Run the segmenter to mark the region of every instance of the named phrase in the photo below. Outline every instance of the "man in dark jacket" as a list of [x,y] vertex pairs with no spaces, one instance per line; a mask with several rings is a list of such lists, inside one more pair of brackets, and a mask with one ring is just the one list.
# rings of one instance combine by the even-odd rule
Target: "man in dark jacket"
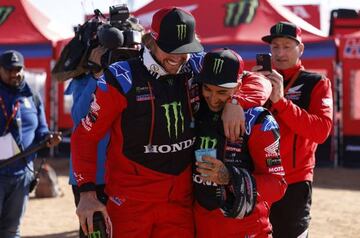
[[[5,52],[0,55],[0,151],[0,161],[4,161],[8,158],[24,150],[30,146],[38,143],[46,138],[49,138],[48,146],[55,146],[60,142],[61,138],[59,133],[49,134],[44,112],[44,108],[40,98],[34,94],[24,79],[24,61],[23,57],[19,52],[11,50]],[[26,203],[28,199],[29,189],[30,183],[33,179],[33,161],[35,154],[11,163],[0,169],[0,237],[8,238],[19,237],[19,228],[20,220],[25,210]]]
[[[333,103],[331,83],[326,77],[317,73],[306,71],[301,62],[300,58],[304,51],[304,45],[301,39],[301,29],[292,23],[280,22],[270,28],[270,35],[264,36],[262,40],[270,44],[273,65],[275,69],[271,72],[262,72],[272,83],[273,88],[270,98],[269,107],[280,127],[281,140],[280,144],[282,161],[285,171],[285,176],[288,186],[285,196],[272,206],[270,218],[274,232],[274,238],[284,238],[307,237],[310,218],[310,212],[313,175],[315,164],[315,152],[318,144],[324,142],[331,131],[333,114]],[[256,66],[254,70],[261,70],[261,66]]]

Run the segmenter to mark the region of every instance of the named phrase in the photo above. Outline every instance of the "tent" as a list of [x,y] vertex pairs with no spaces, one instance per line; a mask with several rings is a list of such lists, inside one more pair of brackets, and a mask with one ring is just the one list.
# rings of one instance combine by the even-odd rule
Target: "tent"
[[342,100],[342,122],[343,128],[342,132],[343,136],[343,156],[345,165],[360,165],[360,100],[359,102],[360,94],[360,31],[351,34],[340,36],[339,53],[339,57],[342,64]]
[[[271,0],[245,0],[241,1],[227,0],[184,0],[180,2],[175,0],[155,0],[133,13],[140,19],[140,23],[149,29],[150,27],[152,15],[159,9],[163,7],[176,6],[180,7],[192,13],[196,20],[196,30],[204,46],[207,51],[215,48],[228,47],[238,52],[244,58],[246,68],[249,69],[255,64],[255,59],[256,53],[269,52],[269,46],[261,41],[261,37],[269,34],[270,27],[280,21],[287,21],[292,22],[299,26],[302,30],[302,38],[305,44],[305,51],[302,57],[302,61],[307,69],[323,73],[334,82],[334,69],[336,54],[336,48],[335,41],[327,36],[319,30],[297,16],[289,10],[277,4]],[[324,146],[319,146],[318,153],[318,161],[323,160],[327,162],[334,159],[333,155],[330,151],[333,143],[334,137],[330,137]]]
[[[63,39],[71,37],[71,32],[62,31],[60,26],[56,26],[27,0],[0,0],[0,52],[11,49],[17,50],[24,55],[26,68],[35,80],[44,77],[44,81],[45,87],[40,87],[42,96],[44,100],[47,119],[50,123],[50,128],[56,128],[57,126],[59,112],[56,102],[64,100],[61,94],[57,92],[61,86],[51,80],[51,76],[50,71],[56,57],[56,47],[58,42]],[[60,127],[62,122],[60,117],[59,119]]]
[[[189,11],[195,16],[197,32],[202,42],[207,50],[217,47],[228,46],[238,51],[246,61],[254,61],[256,52],[268,51],[268,46],[261,41],[261,37],[268,34],[270,27],[279,21],[289,21],[294,23],[301,27],[303,40],[306,44],[306,50],[303,57],[304,61],[315,59],[327,59],[334,60],[336,48],[334,41],[330,39],[323,33],[305,21],[298,17],[289,10],[284,7],[277,5],[274,1],[266,0],[256,0],[238,1],[224,0],[214,1],[197,0],[199,1],[185,0],[180,2],[173,0],[155,0],[133,13],[139,17],[141,23],[149,30],[151,18],[155,11],[162,7],[171,6],[178,6]],[[332,62],[330,66],[325,68],[329,73],[332,72]],[[315,64],[315,67],[324,68],[322,61],[321,64]]]

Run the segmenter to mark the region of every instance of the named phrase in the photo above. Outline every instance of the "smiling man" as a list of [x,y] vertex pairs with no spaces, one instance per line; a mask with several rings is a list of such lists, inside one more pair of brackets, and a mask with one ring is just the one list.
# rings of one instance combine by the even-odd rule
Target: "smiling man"
[[[97,87],[87,116],[83,118],[73,133],[71,143],[74,170],[81,194],[77,212],[82,228],[86,234],[93,232],[92,217],[95,211],[101,211],[110,229],[112,224],[114,237],[194,237],[194,231],[191,171],[193,158],[194,130],[194,114],[199,102],[199,86],[193,82],[194,75],[200,72],[203,48],[195,34],[195,19],[190,13],[178,8],[174,7],[161,9],[154,14],[150,33],[146,35],[145,44],[140,57],[125,61],[119,61],[109,66],[98,80]],[[241,91],[237,93],[232,103],[227,102],[224,108],[230,107],[228,113],[235,119],[234,123],[230,123],[235,131],[240,131],[241,118],[237,112],[242,111],[240,105],[245,108],[254,105],[261,105],[266,91],[263,83],[269,81],[264,78],[254,83],[244,84]],[[105,191],[109,197],[106,207],[96,197],[95,189],[97,142],[110,130],[110,140],[107,150]],[[240,133],[229,133],[234,135]]]
[[196,138],[194,146],[197,152],[212,149],[216,150],[215,155],[202,157],[202,162],[198,157],[193,174],[193,179],[196,201],[194,207],[194,213],[197,238],[240,237],[249,237],[266,238],[271,237],[271,227],[269,219],[269,206],[283,196],[286,188],[286,184],[283,177],[284,173],[281,164],[279,142],[279,128],[272,115],[264,107],[252,107],[245,110],[246,132],[239,140],[232,142],[224,137],[221,119],[221,113],[226,103],[242,85],[260,76],[255,73],[244,71],[244,63],[240,55],[229,49],[218,49],[207,53],[204,58],[202,70],[198,77],[202,91],[199,111],[195,114],[196,120],[195,126]]
[[[265,76],[271,81],[273,87],[270,99],[270,109],[279,124],[281,137],[280,146],[280,152],[288,187],[284,197],[273,205],[271,209],[270,220],[273,226],[273,238],[284,238],[307,237],[310,218],[310,212],[312,193],[313,170],[315,166],[315,152],[318,144],[323,143],[329,135],[332,127],[333,109],[331,81],[324,76],[313,72],[305,71],[300,59],[304,51],[304,45],[301,38],[301,29],[292,23],[286,22],[280,22],[270,28],[270,35],[265,36],[261,39],[270,45],[272,56],[272,62],[275,69],[271,72],[262,71]],[[261,71],[261,66],[257,66],[253,69]]]

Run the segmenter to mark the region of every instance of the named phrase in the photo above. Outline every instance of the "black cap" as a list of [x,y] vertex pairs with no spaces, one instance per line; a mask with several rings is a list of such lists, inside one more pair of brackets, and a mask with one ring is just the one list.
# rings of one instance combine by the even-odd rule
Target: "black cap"
[[282,37],[286,37],[294,40],[298,43],[300,43],[302,42],[301,37],[301,29],[294,24],[289,22],[278,22],[278,23],[271,27],[270,31],[270,35],[269,35],[262,37],[262,39],[264,42],[271,43],[271,41],[275,38]]
[[244,69],[244,63],[240,55],[230,49],[224,48],[225,49],[220,49],[209,52],[205,55],[202,69],[200,73],[197,77],[197,82],[204,83],[214,85],[226,88],[235,88],[238,84]]
[[185,11],[179,8],[172,7],[174,8],[164,8],[156,12],[153,17],[151,27],[153,32],[152,33],[160,49],[167,53],[181,54],[184,53],[194,53],[204,51],[202,46],[195,36],[195,20],[191,13]]
[[0,55],[0,66],[4,67],[6,69],[10,69],[20,67],[24,67],[24,60],[23,56],[20,52],[13,50],[9,50],[4,52]]

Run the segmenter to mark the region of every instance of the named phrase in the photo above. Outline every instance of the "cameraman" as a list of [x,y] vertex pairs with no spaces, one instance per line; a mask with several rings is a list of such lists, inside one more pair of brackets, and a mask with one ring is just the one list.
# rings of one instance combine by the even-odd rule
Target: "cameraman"
[[[86,67],[88,72],[73,78],[66,90],[64,95],[72,95],[73,99],[73,104],[71,110],[71,114],[74,127],[78,126],[82,118],[85,117],[88,112],[96,87],[97,81],[97,77],[101,75],[109,63],[114,60],[110,57],[116,58],[116,60],[125,60],[133,56],[136,57],[141,48],[141,44],[134,42],[125,42],[121,35],[113,35],[118,32],[116,29],[112,28],[112,32],[107,31],[105,37],[103,33],[104,27],[97,30],[97,35],[100,39],[100,45],[91,50]],[[107,133],[99,142],[97,146],[97,154],[96,189],[96,196],[105,206],[108,199],[108,197],[104,191],[105,187],[105,178],[104,180],[105,168],[106,150],[109,140],[109,133]],[[74,197],[75,205],[78,205],[80,198],[80,194],[71,163],[70,162],[69,179],[69,184],[71,184]],[[135,31],[142,33],[143,29],[141,25],[137,23],[133,23],[129,27]],[[86,237],[80,228],[79,233],[80,237]],[[116,51],[122,54],[111,54]],[[122,47],[116,47],[116,45],[120,45]]]

